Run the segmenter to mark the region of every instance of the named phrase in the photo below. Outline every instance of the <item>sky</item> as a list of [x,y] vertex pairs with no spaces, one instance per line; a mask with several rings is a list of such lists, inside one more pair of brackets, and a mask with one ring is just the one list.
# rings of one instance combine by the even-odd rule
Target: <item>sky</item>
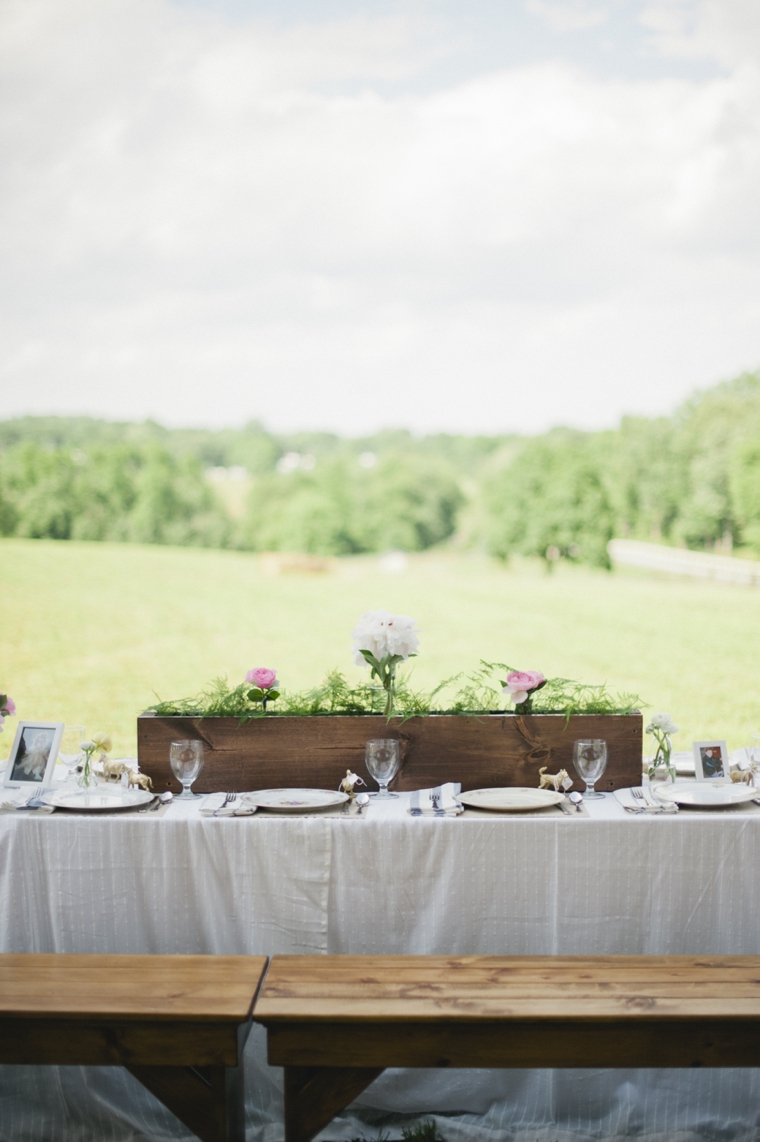
[[537,433],[559,424],[591,429],[616,425],[622,415],[667,415],[693,391],[760,366],[760,4],[755,0],[75,0],[2,0],[0,21],[0,418],[53,413],[222,428],[258,419],[274,431],[322,429],[357,435],[392,426],[427,432]]

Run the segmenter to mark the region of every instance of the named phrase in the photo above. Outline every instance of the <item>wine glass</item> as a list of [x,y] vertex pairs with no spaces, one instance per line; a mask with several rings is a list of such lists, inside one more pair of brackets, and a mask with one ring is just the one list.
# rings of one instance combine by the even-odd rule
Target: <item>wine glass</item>
[[202,770],[204,765],[204,752],[202,742],[195,740],[183,740],[170,743],[170,763],[173,772],[182,785],[183,790],[176,800],[193,800],[200,799],[202,795],[191,793],[191,786]]
[[379,800],[397,798],[398,794],[389,792],[387,787],[389,783],[397,773],[400,763],[400,751],[398,739],[374,739],[366,742],[365,753],[365,762],[367,770],[380,787],[378,793],[369,794]]
[[65,724],[59,750],[59,759],[65,766],[67,771],[66,780],[69,781],[73,779],[76,768],[82,762],[84,755],[80,744],[88,739],[85,726]]
[[585,799],[601,799],[604,795],[595,790],[594,785],[604,772],[607,765],[607,742],[601,739],[575,740],[573,754],[573,764],[577,774],[586,781]]

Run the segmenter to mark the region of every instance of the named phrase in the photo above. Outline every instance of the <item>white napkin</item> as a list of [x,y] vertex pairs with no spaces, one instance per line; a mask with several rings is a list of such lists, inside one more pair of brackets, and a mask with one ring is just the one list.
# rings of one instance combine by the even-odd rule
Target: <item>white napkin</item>
[[44,815],[54,813],[54,807],[40,803],[37,799],[45,792],[49,792],[49,790],[38,789],[32,797],[28,789],[19,789],[7,790],[0,805],[0,813],[14,812],[26,809],[31,796],[32,803],[29,807],[29,811],[34,811]]
[[461,783],[448,782],[440,786],[411,792],[409,805],[407,811],[414,816],[452,817],[462,812],[464,808],[456,798],[461,791]]
[[200,811],[201,815],[208,816],[250,816],[256,813],[257,807],[242,801],[239,796],[233,801],[226,804],[226,793],[221,792],[208,795]]

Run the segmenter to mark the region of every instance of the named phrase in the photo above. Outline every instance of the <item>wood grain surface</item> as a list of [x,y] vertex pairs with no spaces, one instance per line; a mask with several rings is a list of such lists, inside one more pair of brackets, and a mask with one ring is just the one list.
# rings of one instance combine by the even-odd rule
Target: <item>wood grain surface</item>
[[152,777],[156,791],[180,790],[169,766],[169,746],[173,740],[201,740],[205,745],[206,765],[193,787],[197,791],[235,790],[239,791],[283,787],[336,788],[349,768],[365,776],[364,751],[368,738],[393,737],[401,742],[402,768],[390,788],[407,791],[459,780],[463,790],[499,786],[538,786],[541,766],[553,773],[564,767],[581,787],[572,767],[573,742],[580,738],[604,738],[608,743],[609,763],[597,786],[601,791],[641,784],[642,754],[642,715],[575,715],[568,720],[562,715],[513,715],[491,714],[476,717],[437,715],[387,723],[383,716],[265,717],[241,726],[236,718],[168,718],[144,715],[137,719],[139,768]]
[[249,1017],[268,959],[262,956],[4,954],[0,956],[0,1016],[22,1019],[46,1018],[95,1020],[102,1019],[203,1022],[240,1024]]
[[286,1142],[308,1142],[386,1067],[529,1068],[760,1067],[760,956],[596,956],[592,957],[424,956],[274,956],[254,1010],[254,1019],[267,1027],[268,1062],[285,1067]]
[[295,1020],[301,1023],[402,1022],[448,1021],[452,1022],[573,1019],[578,1021],[719,1018],[760,1019],[760,957],[562,957],[318,956],[274,956],[256,1005],[254,1018],[269,1025]]

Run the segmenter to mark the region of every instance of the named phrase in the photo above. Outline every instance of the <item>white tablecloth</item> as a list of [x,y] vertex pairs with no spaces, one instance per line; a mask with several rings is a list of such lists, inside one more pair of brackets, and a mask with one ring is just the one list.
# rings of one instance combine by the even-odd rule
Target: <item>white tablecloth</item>
[[[208,819],[176,802],[164,818],[7,815],[0,818],[0,951],[262,953],[293,952],[412,953],[760,953],[760,911],[755,906],[760,850],[760,816],[730,813],[631,818],[610,798],[589,805],[590,820],[552,817],[413,819],[405,812],[406,800],[371,806],[366,820],[275,818]],[[494,1138],[528,1142],[576,1142],[590,1138],[691,1142],[707,1139],[756,1140],[760,1134],[760,1086],[757,1071],[505,1071],[387,1072],[368,1090],[349,1115],[327,1128],[326,1139],[371,1135],[380,1114],[436,1115],[446,1140]],[[189,1138],[171,1115],[118,1068],[0,1068],[0,1142]],[[249,1142],[282,1139],[280,1072],[264,1064],[262,1031],[255,1028],[247,1056]]]

